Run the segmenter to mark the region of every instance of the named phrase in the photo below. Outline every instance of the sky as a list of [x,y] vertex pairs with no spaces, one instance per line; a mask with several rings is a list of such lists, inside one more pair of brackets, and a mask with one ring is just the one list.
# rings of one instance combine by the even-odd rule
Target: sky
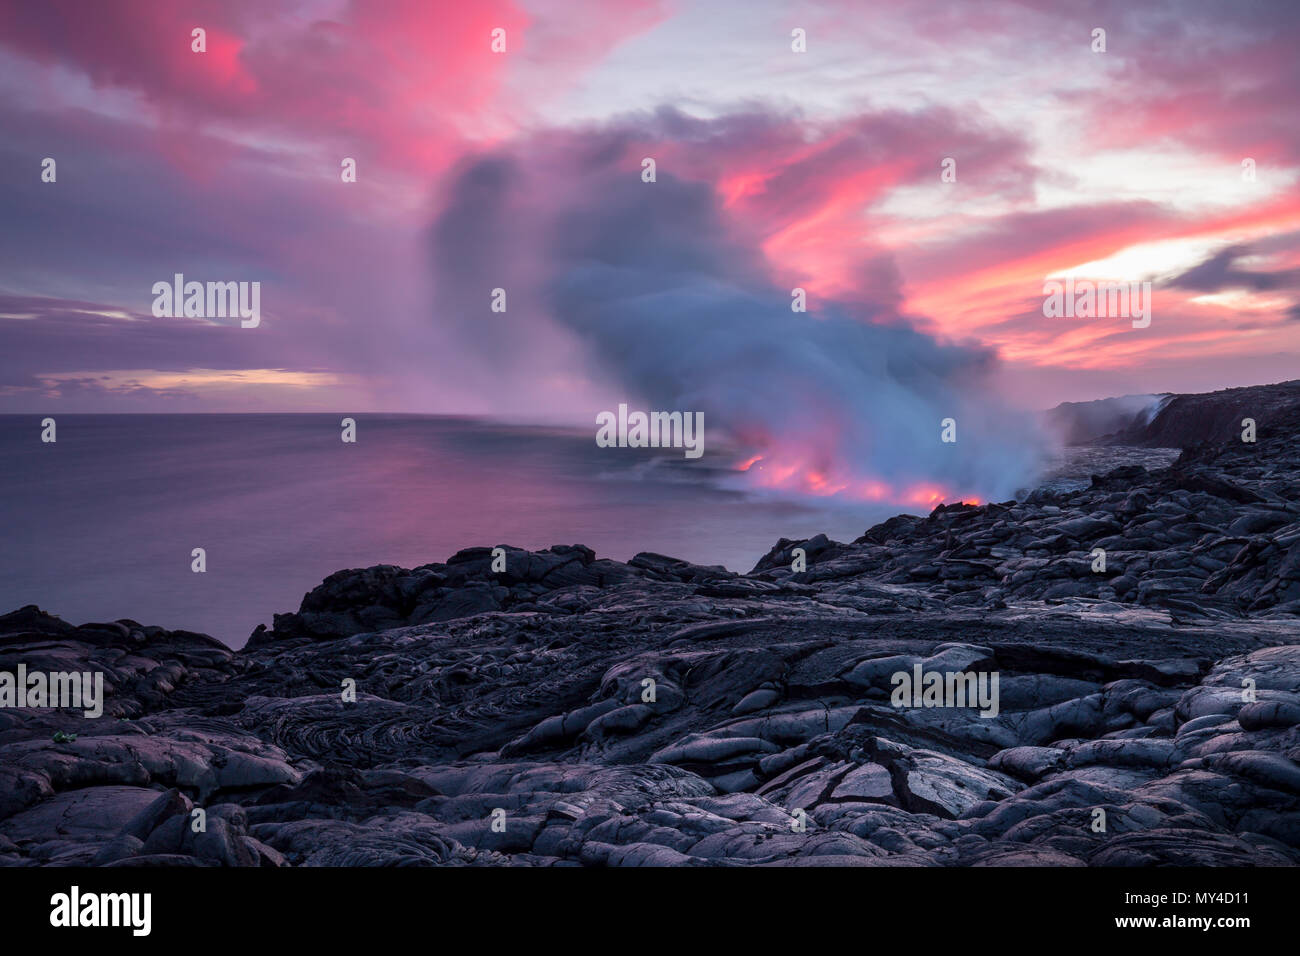
[[[823,2],[604,0],[302,0],[115,0],[101,3],[0,1],[0,413],[309,410],[435,412],[588,424],[594,412],[637,398],[671,408],[702,408],[761,449],[773,435],[836,429],[813,457],[835,457],[862,416],[872,419],[871,438],[960,404],[970,425],[992,442],[1013,411],[1114,395],[1204,390],[1300,377],[1300,4],[1289,2]],[[1149,327],[1118,317],[1046,317],[1044,283],[1062,279],[1151,283]],[[261,324],[245,329],[236,317],[155,316],[155,282],[259,281]],[[791,312],[792,289],[805,289],[808,313]],[[977,465],[954,483],[989,484]],[[490,310],[494,288],[508,293],[505,313]]]

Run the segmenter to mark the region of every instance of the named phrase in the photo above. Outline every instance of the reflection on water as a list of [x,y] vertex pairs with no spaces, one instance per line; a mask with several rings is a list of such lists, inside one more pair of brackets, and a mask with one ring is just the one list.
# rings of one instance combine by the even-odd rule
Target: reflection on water
[[[57,444],[41,444],[38,416],[0,416],[0,530],[4,544],[0,567],[0,613],[31,602],[74,623],[128,617],[145,623],[208,632],[237,647],[274,613],[296,609],[303,594],[337,569],[385,563],[412,566],[445,559],[464,547],[505,543],[529,549],[582,542],[603,557],[625,560],[641,550],[747,571],[781,536],[799,538],[821,533],[848,541],[898,509],[886,506],[794,503],[752,498],[717,481],[733,461],[713,448],[697,461],[685,462],[678,451],[658,458],[653,450],[597,448],[591,434],[424,416],[358,416],[358,443],[340,441],[340,415],[59,415]],[[191,573],[191,550],[206,549],[207,573]]]

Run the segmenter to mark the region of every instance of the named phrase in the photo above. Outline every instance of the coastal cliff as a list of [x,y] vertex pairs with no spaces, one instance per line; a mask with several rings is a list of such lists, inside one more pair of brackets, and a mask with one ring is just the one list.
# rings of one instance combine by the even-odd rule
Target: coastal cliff
[[[206,636],[123,621],[74,627],[30,605],[0,618],[0,670],[102,671],[105,715],[91,720],[69,710],[0,709],[0,864],[199,865],[544,864],[913,865],[1296,865],[1300,856],[1300,382],[1168,399],[1156,416],[1115,436],[1116,443],[1185,448],[1171,468],[1118,467],[1077,490],[890,518],[851,542],[782,539],[746,575],[648,553],[617,563],[576,544],[535,552],[479,547],[415,569],[381,566],[335,573],[236,652]],[[897,674],[997,675],[996,707],[898,705]],[[1241,440],[1245,417],[1256,421],[1255,442]],[[194,832],[195,807],[205,810],[206,829]]]

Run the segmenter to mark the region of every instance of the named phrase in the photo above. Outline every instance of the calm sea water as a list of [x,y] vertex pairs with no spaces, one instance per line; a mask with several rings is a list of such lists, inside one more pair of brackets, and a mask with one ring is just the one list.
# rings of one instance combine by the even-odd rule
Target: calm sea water
[[[822,533],[847,541],[899,509],[893,507],[801,504],[757,498],[725,486],[732,455],[712,449],[696,462],[650,450],[597,448],[592,435],[444,417],[359,415],[357,444],[340,441],[340,415],[58,415],[56,444],[42,444],[37,416],[0,416],[0,613],[33,603],[74,623],[119,619],[206,632],[237,648],[274,613],[296,610],[303,595],[333,571],[384,563],[409,567],[445,559],[462,548],[503,543],[536,550],[555,544],[585,543],[599,555],[625,561],[639,551],[652,551],[745,571],[782,536],[796,538]],[[207,573],[191,572],[191,550],[206,549]]]

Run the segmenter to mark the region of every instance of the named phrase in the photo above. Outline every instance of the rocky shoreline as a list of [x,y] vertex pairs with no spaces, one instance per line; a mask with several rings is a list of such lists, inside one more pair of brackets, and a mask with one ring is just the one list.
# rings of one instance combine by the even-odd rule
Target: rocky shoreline
[[[601,559],[580,545],[524,552],[475,548],[415,570],[384,566],[335,573],[236,653],[208,636],[122,621],[74,627],[30,605],[0,618],[0,671],[103,672],[104,716],[90,720],[71,710],[0,709],[0,864],[7,865],[993,865],[1297,865],[1300,855],[1300,382],[1171,399],[1153,420],[1113,437],[1118,442],[1185,447],[1170,468],[1119,467],[1074,490],[1040,489],[1019,502],[940,507],[926,517],[897,515],[851,542],[780,540],[748,575],[644,553],[625,563]],[[997,716],[968,707],[894,707],[893,674],[921,672],[997,674]],[[1241,441],[1241,417],[1257,419],[1257,441]]]

